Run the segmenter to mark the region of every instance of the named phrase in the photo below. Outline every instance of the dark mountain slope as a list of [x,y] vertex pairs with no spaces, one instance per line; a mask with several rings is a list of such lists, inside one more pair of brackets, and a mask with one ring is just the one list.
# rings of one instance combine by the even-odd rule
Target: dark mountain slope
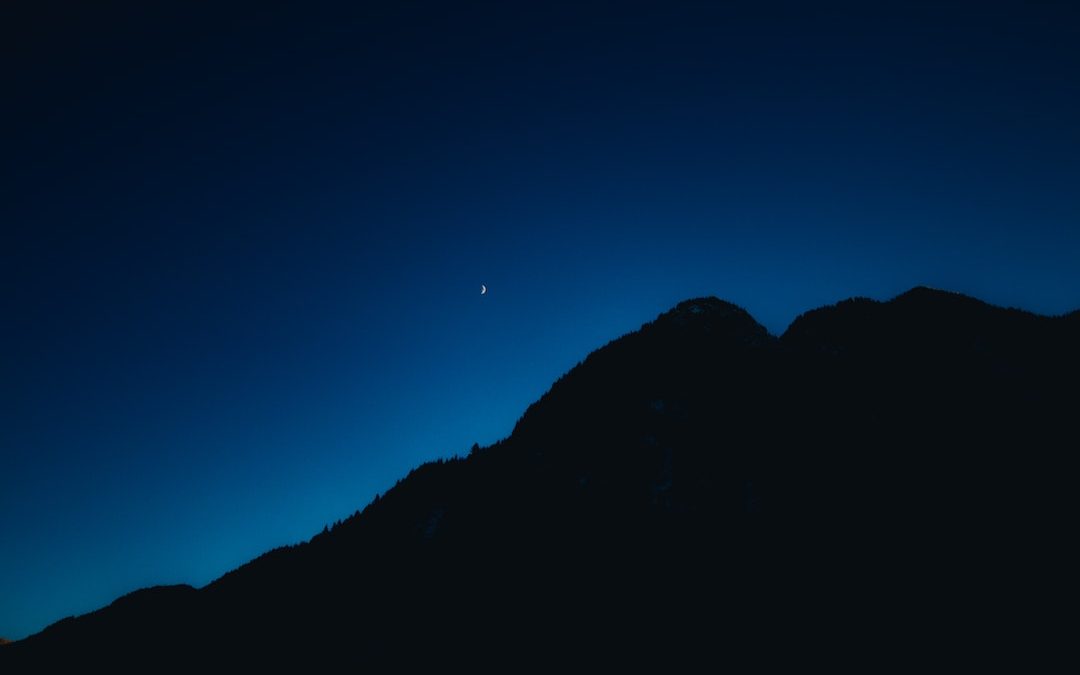
[[714,298],[690,300],[590,355],[525,412],[510,438],[459,459],[424,464],[359,513],[305,544],[274,550],[197,591],[184,587],[144,590],[87,616],[66,620],[0,651],[0,666],[94,664],[130,670],[152,664],[195,667],[487,666],[505,669],[546,662],[563,668],[696,665],[746,667],[813,661],[877,666],[944,652],[966,663],[998,661],[1007,654],[1051,654],[1061,628],[1048,618],[1071,567],[1066,545],[1075,515],[1072,422],[1078,402],[1077,313],[1054,319],[995,307],[964,296],[919,288],[886,302],[850,300],[800,316],[780,339],[772,337],[743,310]]

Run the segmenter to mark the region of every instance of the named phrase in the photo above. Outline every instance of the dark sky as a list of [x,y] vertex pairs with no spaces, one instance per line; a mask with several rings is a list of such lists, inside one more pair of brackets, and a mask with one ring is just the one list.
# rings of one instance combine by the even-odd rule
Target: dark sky
[[505,437],[524,408],[588,352],[688,297],[711,294],[740,304],[778,335],[800,311],[855,295],[885,299],[916,284],[938,286],[1049,314],[1080,308],[1080,28],[1075,3],[953,4],[611,3],[258,3],[262,7],[186,2],[5,3],[0,13],[3,123],[0,150],[0,518],[0,635],[17,638],[153,582],[202,584],[269,548],[302,540],[357,509],[419,463]]

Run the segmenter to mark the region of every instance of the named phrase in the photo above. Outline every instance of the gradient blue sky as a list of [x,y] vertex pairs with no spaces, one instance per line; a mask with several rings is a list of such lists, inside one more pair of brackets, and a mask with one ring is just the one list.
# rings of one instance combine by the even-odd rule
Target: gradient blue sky
[[1080,308],[1080,25],[1074,5],[916,4],[728,3],[705,7],[675,3],[358,3],[234,4],[114,2],[48,6],[0,19],[5,123],[0,154],[0,310],[0,635],[18,639],[66,615],[89,611],[143,585],[186,582],[199,586],[271,547],[300,541],[358,509],[421,461],[461,453],[506,436],[525,407],[590,351],[688,297],[710,294],[741,304],[777,335],[801,311],[857,294],[884,299],[917,284],[940,286],[1048,314]]

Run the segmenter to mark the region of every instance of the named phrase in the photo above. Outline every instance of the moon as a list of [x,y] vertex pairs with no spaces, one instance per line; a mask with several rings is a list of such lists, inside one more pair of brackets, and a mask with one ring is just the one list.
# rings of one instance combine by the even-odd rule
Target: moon
[[485,295],[487,291],[487,286],[482,284],[480,293],[481,295]]

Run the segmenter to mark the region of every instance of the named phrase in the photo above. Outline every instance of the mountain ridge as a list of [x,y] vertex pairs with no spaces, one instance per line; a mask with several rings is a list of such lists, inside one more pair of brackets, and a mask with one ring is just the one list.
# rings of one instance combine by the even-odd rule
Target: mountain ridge
[[[1021,541],[1044,532],[1044,521],[1021,533],[1009,519],[1028,519],[1034,507],[994,492],[1004,487],[1019,496],[1043,495],[1023,481],[1041,479],[1051,486],[1070,474],[1042,475],[1045,466],[1066,466],[1053,439],[1063,430],[1077,395],[1068,385],[1080,371],[1067,328],[1080,311],[1054,318],[995,306],[958,294],[918,286],[886,302],[856,298],[802,313],[780,337],[771,336],[746,310],[712,296],[687,300],[589,354],[524,411],[509,437],[462,457],[421,464],[363,509],[304,543],[273,549],[198,589],[182,586],[138,590],[89,615],[63,620],[14,645],[22,658],[48,658],[71,643],[103,658],[110,653],[106,636],[138,629],[146,644],[175,650],[170,635],[182,625],[204,625],[208,644],[235,653],[281,639],[308,646],[330,640],[327,656],[360,664],[387,663],[416,631],[458,659],[467,635],[458,628],[415,628],[424,612],[453,624],[451,608],[470,604],[515,617],[535,630],[561,622],[580,628],[599,617],[607,627],[596,643],[562,650],[594,654],[643,628],[612,609],[622,607],[621,588],[642,587],[649,613],[626,609],[628,616],[665,612],[685,613],[687,599],[655,594],[664,587],[729,596],[749,616],[782,631],[760,604],[817,592],[795,581],[803,576],[833,579],[840,589],[859,578],[908,613],[907,601],[879,585],[875,571],[895,569],[884,553],[930,546],[958,564],[995,541],[983,519],[998,518],[999,536]],[[534,641],[476,610],[477,624],[506,642],[506,651],[535,648]],[[697,627],[683,619],[651,636],[694,652]],[[572,617],[566,610],[594,592],[607,603]],[[762,636],[726,614],[721,622],[752,644]],[[710,577],[717,569],[744,576],[746,587],[733,587]],[[818,556],[787,570],[783,556],[820,548]],[[641,575],[649,570],[681,579],[641,587]],[[847,580],[835,575],[847,559],[864,560]],[[381,619],[355,617],[361,598]],[[839,604],[861,605],[855,591],[844,590]],[[961,536],[953,529],[966,519],[978,526]],[[377,579],[394,580],[387,589],[371,588]],[[206,656],[195,649],[184,656],[196,663]],[[310,626],[294,622],[297,616],[316,616]],[[333,641],[366,645],[358,653]],[[432,656],[412,654],[410,663],[426,662]],[[1031,445],[1020,459],[1010,448]],[[863,543],[853,548],[850,537],[858,531]]]

